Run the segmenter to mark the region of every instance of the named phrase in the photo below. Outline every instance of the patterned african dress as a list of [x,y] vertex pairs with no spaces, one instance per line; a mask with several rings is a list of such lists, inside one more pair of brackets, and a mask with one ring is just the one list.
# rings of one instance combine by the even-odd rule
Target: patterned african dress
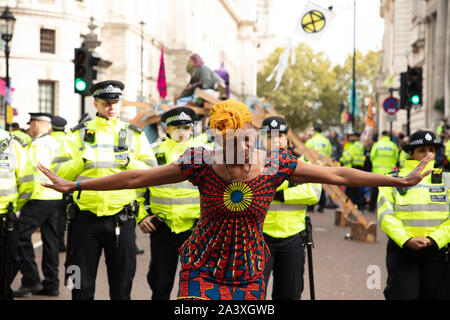
[[178,299],[235,300],[264,300],[265,287],[263,276],[264,264],[270,254],[263,237],[263,222],[277,187],[295,171],[297,160],[290,151],[283,148],[267,155],[263,173],[251,180],[231,183],[216,174],[211,165],[211,151],[203,148],[191,148],[185,152],[178,162],[182,173],[188,180],[199,188],[201,201],[201,217],[191,236],[180,249],[181,265]]

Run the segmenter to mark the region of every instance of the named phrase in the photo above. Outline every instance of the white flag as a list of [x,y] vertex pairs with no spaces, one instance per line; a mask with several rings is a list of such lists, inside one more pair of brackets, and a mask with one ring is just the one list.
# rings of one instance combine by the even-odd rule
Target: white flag
[[335,13],[329,9],[323,8],[316,4],[312,2],[308,1],[302,14],[300,18],[296,29],[296,33],[312,39],[319,40],[330,25],[333,19],[334,19]]

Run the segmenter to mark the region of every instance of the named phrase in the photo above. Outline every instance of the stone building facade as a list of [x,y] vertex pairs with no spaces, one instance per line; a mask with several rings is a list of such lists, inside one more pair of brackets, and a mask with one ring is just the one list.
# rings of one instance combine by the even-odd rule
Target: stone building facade
[[[97,81],[108,79],[122,80],[126,85],[124,99],[130,101],[158,99],[157,80],[162,47],[164,48],[165,68],[168,93],[167,99],[172,99],[189,82],[189,76],[186,72],[186,63],[190,54],[199,53],[207,65],[214,69],[219,68],[221,57],[230,76],[231,96],[237,99],[256,94],[258,30],[256,19],[258,7],[255,0],[243,1],[229,0],[36,0],[0,0],[1,11],[7,4],[17,20],[13,39],[11,43],[10,68],[11,85],[15,89],[12,106],[19,112],[13,119],[25,127],[28,119],[28,112],[49,111],[68,119],[69,125],[75,125],[80,117],[80,96],[74,93],[73,68],[74,49],[80,46],[83,40],[81,36],[90,33],[89,27],[91,16],[98,27],[94,31],[102,44],[95,50],[104,60],[112,63],[110,67],[101,69]],[[92,97],[86,99],[86,111],[93,115],[95,111],[92,105]],[[0,75],[5,76],[5,58],[0,52]]]
[[[448,0],[381,0],[380,13],[385,22],[385,32],[383,42],[382,57],[377,98],[378,112],[378,131],[389,130],[389,124],[385,113],[382,108],[382,104],[385,98],[389,96],[388,86],[382,84],[384,80],[393,74],[394,78],[393,88],[400,88],[400,73],[406,71],[408,66],[423,68],[423,104],[419,107],[411,109],[410,122],[411,133],[419,129],[436,130],[442,117],[449,118],[450,114],[450,5]],[[393,130],[406,132],[406,126],[407,118],[405,110],[400,110],[397,114],[397,119],[393,123]],[[444,104],[441,110],[435,108],[444,98]],[[399,92],[394,90],[394,96],[399,98]]]

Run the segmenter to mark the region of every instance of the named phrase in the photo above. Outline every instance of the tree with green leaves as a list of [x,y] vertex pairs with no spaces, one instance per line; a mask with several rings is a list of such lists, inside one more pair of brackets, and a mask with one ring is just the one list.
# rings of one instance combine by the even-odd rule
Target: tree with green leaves
[[[301,131],[316,124],[321,124],[324,130],[333,127],[340,127],[339,105],[343,102],[347,107],[346,111],[350,111],[349,107],[352,78],[352,55],[348,56],[344,64],[334,66],[328,57],[322,52],[317,53],[304,43],[300,43],[295,50],[296,57],[294,65],[289,64],[284,74],[279,88],[274,92],[275,83],[265,81],[275,67],[283,50],[282,48],[277,48],[269,57],[267,63],[262,72],[258,73],[257,96],[266,98],[274,106],[277,111],[285,116],[290,126],[297,131]],[[364,121],[367,110],[364,104],[365,98],[374,94],[375,82],[379,67],[379,52],[370,51],[366,56],[357,50],[356,55],[356,88],[358,96],[359,116],[355,122],[355,129],[360,130],[364,127]]]

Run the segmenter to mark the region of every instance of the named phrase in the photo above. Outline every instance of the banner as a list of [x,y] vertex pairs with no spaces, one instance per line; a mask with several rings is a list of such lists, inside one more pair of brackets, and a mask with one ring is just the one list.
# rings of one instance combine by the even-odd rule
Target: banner
[[370,100],[368,108],[368,112],[366,116],[365,124],[372,128],[373,129],[375,127],[373,117],[373,99],[374,98],[370,97]]
[[296,29],[296,33],[304,36],[308,38],[318,40],[322,37],[326,30],[329,27],[335,16],[335,13],[331,9],[331,7],[328,9],[323,8],[316,4],[310,1],[308,1],[302,14]]
[[159,92],[161,98],[165,99],[167,95],[167,90],[165,73],[164,54],[163,47],[161,47],[161,56],[159,72],[158,77],[157,88]]

